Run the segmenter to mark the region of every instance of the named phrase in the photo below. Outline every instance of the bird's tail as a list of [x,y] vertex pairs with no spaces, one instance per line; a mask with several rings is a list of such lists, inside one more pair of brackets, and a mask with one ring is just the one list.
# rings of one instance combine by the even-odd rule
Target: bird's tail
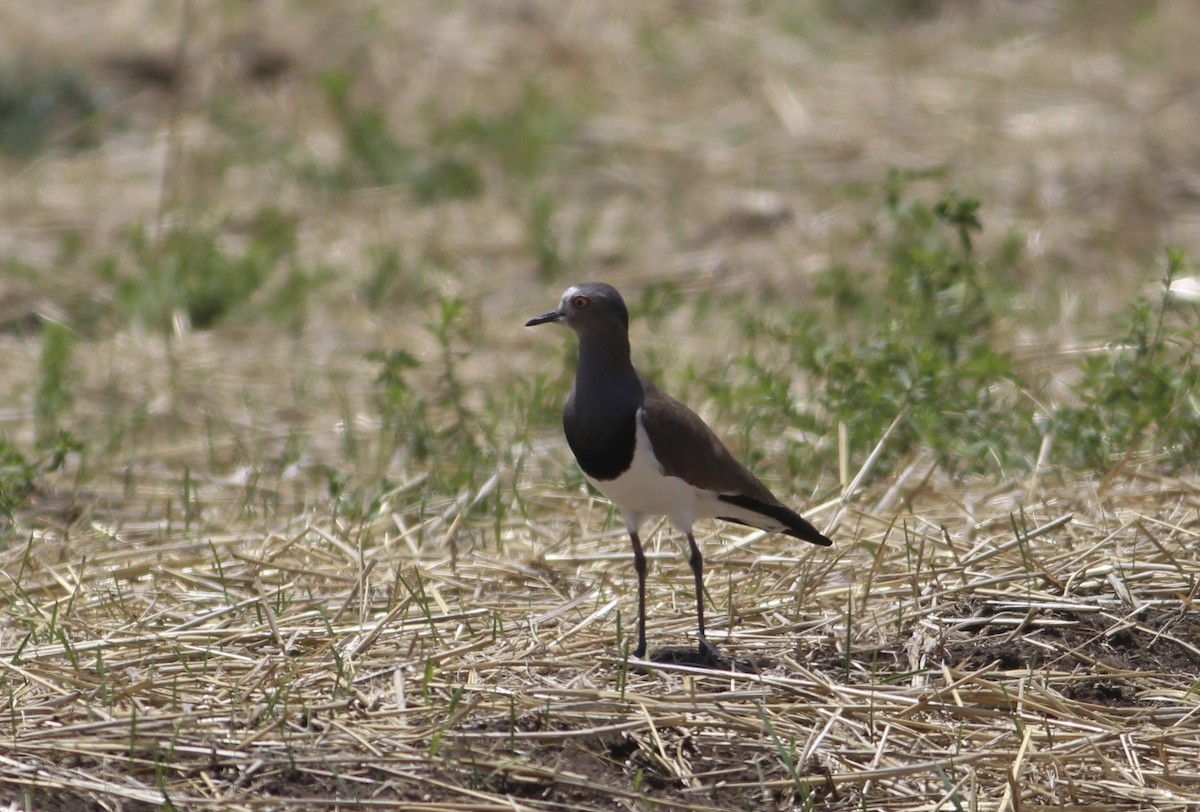
[[817,530],[812,524],[795,512],[783,505],[767,503],[750,496],[731,494],[719,494],[718,500],[740,509],[730,515],[719,515],[720,519],[768,531],[782,533],[821,546],[830,546],[833,542]]

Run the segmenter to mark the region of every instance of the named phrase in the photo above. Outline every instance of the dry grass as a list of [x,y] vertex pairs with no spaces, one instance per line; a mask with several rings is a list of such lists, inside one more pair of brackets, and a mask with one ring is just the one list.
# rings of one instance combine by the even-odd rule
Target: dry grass
[[[850,488],[851,468],[773,487],[817,493],[813,519],[838,524],[831,551],[714,528],[708,544],[711,638],[757,673],[724,673],[624,658],[635,581],[624,536],[606,504],[585,495],[550,417],[513,414],[514,394],[540,374],[555,405],[565,395],[559,346],[518,330],[570,281],[599,275],[633,292],[654,281],[677,280],[687,301],[661,329],[635,324],[639,360],[710,359],[738,342],[737,314],[696,310],[699,294],[783,310],[813,294],[813,273],[838,262],[865,275],[878,266],[877,243],[864,230],[887,166],[949,166],[957,183],[984,200],[990,246],[1021,234],[1024,263],[1002,334],[1049,369],[1064,365],[1143,284],[1164,242],[1194,248],[1200,216],[1195,150],[1197,20],[1191,3],[1040,3],[924,4],[931,16],[900,20],[870,4],[405,3],[354,12],[307,3],[192,4],[186,21],[173,3],[50,1],[0,10],[0,50],[82,69],[110,95],[98,147],[6,164],[0,203],[0,333],[0,439],[32,448],[43,320],[80,321],[64,422],[89,448],[61,472],[40,478],[29,503],[0,528],[0,695],[5,701],[0,801],[15,809],[271,809],[389,807],[417,810],[612,809],[1196,809],[1200,801],[1196,587],[1200,500],[1194,480],[1158,477],[1151,460],[1128,459],[1107,479],[1055,469],[964,484],[914,457],[898,476]],[[422,145],[435,121],[507,111],[535,79],[577,130],[530,179],[489,167],[482,196],[421,207],[401,184],[343,189],[311,180],[344,150],[317,78],[332,66],[354,72],[356,104],[383,111],[396,138]],[[127,228],[211,227],[236,248],[268,205],[296,218],[299,255],[318,281],[293,324],[267,308],[289,280],[274,277],[240,316],[201,331],[177,318],[166,333],[127,316],[102,261],[128,262]],[[495,432],[491,458],[428,458],[383,440],[369,349],[405,348],[423,363],[411,381],[432,403],[433,433],[455,425],[431,314],[450,295],[466,300],[468,326],[452,342],[465,405]],[[691,645],[689,574],[672,533],[652,534],[651,646]],[[568,268],[540,273],[527,212],[545,194]],[[370,307],[371,256],[392,247],[404,258],[397,292]],[[758,437],[768,478],[793,437]],[[287,56],[282,75],[265,82],[246,67],[273,53]],[[187,80],[175,89],[159,80],[182,52]],[[437,447],[454,449],[471,428],[457,425]],[[691,327],[703,337],[676,342],[669,332]]]
[[[868,492],[846,513],[833,551],[798,551],[783,538],[709,538],[713,633],[730,655],[759,664],[759,673],[736,674],[624,661],[613,636],[618,617],[630,618],[633,579],[621,532],[605,530],[606,507],[579,498],[546,500],[527,519],[462,518],[460,500],[419,520],[399,492],[379,518],[358,522],[309,513],[278,524],[220,520],[221,505],[242,499],[238,489],[202,488],[203,530],[132,518],[156,509],[98,497],[75,503],[71,518],[41,514],[28,545],[12,544],[4,555],[10,623],[0,642],[8,699],[9,754],[0,758],[0,777],[15,803],[66,809],[78,801],[107,808],[321,808],[337,804],[425,809],[786,808],[807,798],[823,808],[1191,808],[1200,801],[1196,668],[1197,489],[1167,480],[1131,479],[1102,494],[1051,488],[1013,517],[1021,486],[950,495],[935,478],[893,497]],[[683,645],[692,631],[685,565],[661,532],[650,596],[652,641]]]

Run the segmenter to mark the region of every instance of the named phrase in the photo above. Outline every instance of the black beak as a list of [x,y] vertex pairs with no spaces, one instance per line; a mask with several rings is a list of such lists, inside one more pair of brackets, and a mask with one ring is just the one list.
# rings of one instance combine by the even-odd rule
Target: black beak
[[564,314],[556,310],[541,315],[531,319],[526,322],[525,326],[529,327],[552,322],[558,322],[563,318]]

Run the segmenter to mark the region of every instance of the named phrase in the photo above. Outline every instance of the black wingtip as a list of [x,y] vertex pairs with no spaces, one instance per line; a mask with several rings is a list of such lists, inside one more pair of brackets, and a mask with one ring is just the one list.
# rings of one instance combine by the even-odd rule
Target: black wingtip
[[774,517],[787,524],[787,530],[783,531],[786,535],[817,545],[825,547],[832,546],[833,541],[821,533],[807,520],[786,508],[782,508],[781,511],[786,511],[786,514],[774,513]]
[[[783,525],[785,529],[778,532],[820,546],[827,547],[833,544],[832,540],[821,533],[808,521],[790,509],[782,505],[766,503],[758,499],[743,495],[719,494],[718,499],[773,519]],[[729,519],[739,523],[746,523],[736,519]]]
[[815,529],[812,525],[805,522],[808,526],[806,532],[797,532],[791,528],[785,534],[814,544],[819,546],[826,547],[832,546],[833,541]]

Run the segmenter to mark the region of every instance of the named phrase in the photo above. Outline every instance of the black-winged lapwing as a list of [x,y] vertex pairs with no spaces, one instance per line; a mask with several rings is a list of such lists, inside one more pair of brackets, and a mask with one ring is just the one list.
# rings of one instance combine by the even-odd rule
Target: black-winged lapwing
[[588,481],[613,502],[622,515],[631,538],[638,581],[638,642],[634,654],[641,659],[646,656],[645,597],[647,566],[639,534],[643,522],[648,516],[663,515],[688,539],[696,597],[700,658],[707,662],[720,662],[722,658],[705,638],[702,556],[692,530],[697,519],[715,518],[790,536],[825,547],[833,543],[809,522],[785,506],[734,457],[702,419],[682,403],[659,391],[632,365],[628,333],[629,319],[626,305],[616,288],[604,283],[586,283],[567,288],[557,309],[528,320],[526,326],[560,322],[574,330],[579,338],[579,355],[574,388],[564,408],[563,423],[567,441]]

